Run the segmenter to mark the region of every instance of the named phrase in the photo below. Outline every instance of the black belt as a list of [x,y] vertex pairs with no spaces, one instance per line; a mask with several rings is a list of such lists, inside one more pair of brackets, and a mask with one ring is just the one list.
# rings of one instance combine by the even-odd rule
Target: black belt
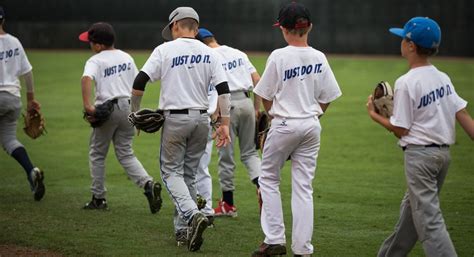
[[[189,114],[189,109],[182,109],[178,110],[169,110],[169,113],[172,114]],[[199,111],[201,114],[206,113],[207,113],[207,110],[199,110]]]
[[[429,145],[425,145],[423,146],[427,148],[430,147],[445,148],[449,148],[449,145],[445,144],[440,145],[438,144],[434,144],[434,143]],[[407,147],[408,146],[405,146],[401,148],[403,149],[401,150],[405,151]]]

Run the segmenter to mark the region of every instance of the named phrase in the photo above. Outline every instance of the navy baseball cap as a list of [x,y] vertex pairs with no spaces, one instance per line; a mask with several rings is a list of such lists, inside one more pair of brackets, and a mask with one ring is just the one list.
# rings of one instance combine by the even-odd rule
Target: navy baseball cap
[[389,31],[394,34],[403,38],[407,38],[414,42],[415,44],[425,48],[432,49],[438,48],[440,44],[441,40],[441,30],[438,24],[433,20],[427,17],[414,17],[405,24],[403,29],[401,28],[390,28]]
[[208,30],[204,28],[200,28],[197,35],[197,39],[199,40],[203,40],[204,38],[213,37],[215,36]]
[[115,33],[113,27],[108,23],[103,22],[99,22],[94,24],[88,29],[89,30],[84,32],[79,35],[79,40],[85,42],[91,42],[95,43],[102,44],[109,46],[113,45],[115,40]]
[[5,13],[2,6],[0,6],[0,19],[3,19],[5,17]]
[[[309,10],[303,5],[300,3],[292,2],[288,4],[280,9],[279,14],[277,21],[273,26],[278,27],[276,26],[281,26],[288,29],[299,29],[309,27],[311,24],[311,16]],[[298,20],[302,18],[307,20]]]

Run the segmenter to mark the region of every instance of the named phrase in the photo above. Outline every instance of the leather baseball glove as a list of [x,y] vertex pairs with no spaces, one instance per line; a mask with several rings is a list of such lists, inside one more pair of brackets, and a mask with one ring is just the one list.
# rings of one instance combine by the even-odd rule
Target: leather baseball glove
[[91,127],[95,128],[98,127],[102,126],[110,117],[114,109],[114,101],[110,100],[95,106],[95,112],[91,114],[84,111],[83,116],[83,117],[86,121],[90,123]]
[[139,130],[141,130],[147,133],[155,133],[163,126],[165,119],[164,115],[162,110],[153,110],[144,108],[138,111],[130,113],[128,117],[129,122]]
[[46,133],[45,123],[45,119],[40,111],[35,109],[31,109],[24,114],[23,115],[25,125],[24,130],[27,135],[33,139],[35,139],[42,135]]
[[393,113],[393,91],[391,87],[388,82],[384,81],[380,81],[377,85],[372,96],[372,100],[375,108],[375,111],[379,114],[387,118],[389,118]]
[[257,122],[256,120],[255,134],[255,138],[256,150],[261,149],[263,152],[265,142],[270,125],[270,120],[269,116],[266,112],[262,111],[260,111]]

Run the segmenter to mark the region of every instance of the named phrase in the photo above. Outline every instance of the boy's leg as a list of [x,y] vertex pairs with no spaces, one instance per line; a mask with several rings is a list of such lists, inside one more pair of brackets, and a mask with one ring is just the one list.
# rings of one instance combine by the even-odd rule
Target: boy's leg
[[405,152],[405,162],[407,183],[414,224],[425,253],[428,256],[457,256],[452,242],[448,233],[440,207],[439,196],[440,190],[447,172],[450,160],[449,149],[445,148],[441,149],[435,147],[423,148],[420,149],[416,148],[407,148]]

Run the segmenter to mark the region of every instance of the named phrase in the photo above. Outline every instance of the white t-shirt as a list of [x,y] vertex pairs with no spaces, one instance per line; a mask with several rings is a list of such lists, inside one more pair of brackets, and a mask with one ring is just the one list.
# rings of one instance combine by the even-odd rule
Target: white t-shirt
[[164,43],[155,48],[153,52],[144,65],[142,69],[150,78],[151,82],[161,80],[161,89],[159,103],[159,109],[165,110],[186,109],[194,109],[207,110],[209,107],[208,94],[208,85],[218,85],[223,82],[227,81],[226,75],[219,60],[218,54],[213,50],[198,40],[189,38],[179,38],[172,41]]
[[288,46],[273,51],[268,58],[265,70],[260,80],[254,90],[255,93],[267,100],[273,100],[273,104],[269,113],[270,115],[283,118],[304,118],[322,115],[323,113],[319,103],[329,103],[333,101],[342,94],[338,84],[326,58],[323,53],[311,47],[300,47]]
[[223,62],[222,65],[227,74],[229,88],[231,92],[242,91],[248,91],[253,89],[253,82],[251,76],[252,73],[256,72],[256,68],[253,66],[248,57],[245,53],[237,49],[227,46],[223,45],[212,49],[217,51],[220,55]]
[[96,85],[96,93],[95,91],[96,98],[95,103],[96,105],[115,98],[123,98],[130,97],[134,79],[138,73],[138,71],[133,59],[129,54],[121,50],[115,49],[113,50],[105,50],[92,56],[86,63],[85,66],[83,76],[87,76],[93,79]]
[[28,60],[25,52],[19,40],[15,37],[9,34],[0,35],[0,91],[6,91],[16,96],[20,97],[20,89],[21,89],[19,77],[31,71],[32,67]]
[[402,137],[399,141],[399,146],[405,146],[408,144],[423,145],[436,144],[453,144],[455,141],[455,114],[467,106],[467,102],[458,96],[450,79],[446,74],[440,71],[434,66],[430,65],[412,69],[395,81],[394,106],[393,115],[390,119],[391,124],[398,127],[409,129],[408,135]]

